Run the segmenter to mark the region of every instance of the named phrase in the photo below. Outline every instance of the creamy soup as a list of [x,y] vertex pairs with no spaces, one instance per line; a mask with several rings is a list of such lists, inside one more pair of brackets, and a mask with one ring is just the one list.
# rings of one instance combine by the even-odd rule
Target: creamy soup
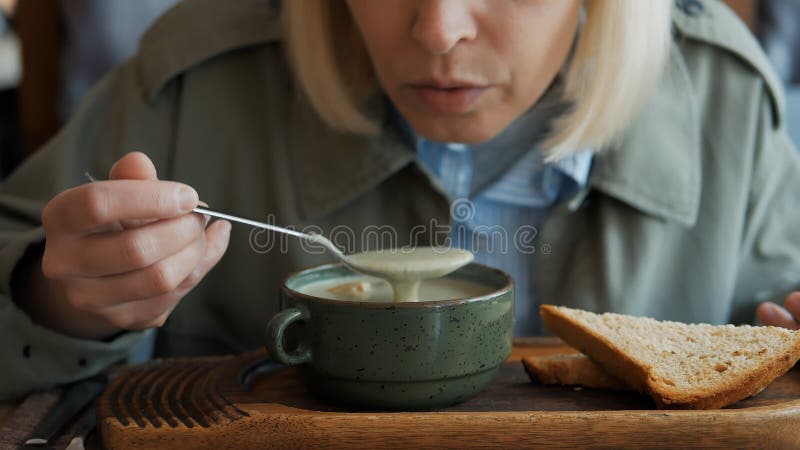
[[440,278],[460,268],[472,261],[474,255],[470,252],[459,248],[439,247],[417,247],[415,248],[395,249],[365,252],[347,256],[344,260],[351,268],[367,275],[377,276],[388,281],[393,292],[394,301],[418,301],[422,298],[419,290],[421,280]]
[[[394,296],[392,288],[389,282],[376,277],[354,276],[311,283],[299,289],[301,293],[318,297],[335,300],[378,302],[394,302]],[[417,301],[430,301],[469,298],[489,294],[494,290],[490,287],[470,281],[451,278],[437,278],[422,281],[419,286]]]
[[346,256],[355,265],[373,272],[380,273],[382,277],[397,280],[412,280],[442,277],[467,264],[473,260],[473,254],[463,249],[447,247],[418,247],[406,249],[396,249],[364,252]]

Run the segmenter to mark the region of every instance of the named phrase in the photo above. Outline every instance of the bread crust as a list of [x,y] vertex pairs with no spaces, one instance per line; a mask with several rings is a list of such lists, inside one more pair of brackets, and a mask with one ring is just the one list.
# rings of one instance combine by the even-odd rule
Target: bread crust
[[522,362],[526,371],[532,380],[541,384],[554,384],[566,386],[579,386],[598,389],[629,391],[631,390],[624,382],[614,377],[607,372],[585,355],[581,354],[559,354],[555,355],[543,355],[522,357]]
[[673,388],[653,378],[649,367],[642,365],[623,352],[607,339],[594,330],[584,327],[572,319],[566,311],[551,305],[542,305],[540,309],[542,318],[547,327],[571,346],[586,354],[612,375],[622,380],[630,387],[653,398],[658,409],[710,409],[721,408],[758,393],[776,378],[786,373],[800,358],[800,337],[795,336],[793,344],[789,351],[764,363],[756,370],[748,372],[744,376],[731,379],[712,392],[688,393],[678,388]]

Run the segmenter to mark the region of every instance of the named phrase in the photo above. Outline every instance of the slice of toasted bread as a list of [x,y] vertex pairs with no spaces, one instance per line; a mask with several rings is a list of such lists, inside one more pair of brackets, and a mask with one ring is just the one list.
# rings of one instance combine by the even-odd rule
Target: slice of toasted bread
[[581,386],[590,388],[616,390],[632,390],[626,384],[610,375],[585,355],[581,354],[555,354],[553,355],[540,355],[523,357],[522,361],[526,371],[533,381],[543,384],[555,384],[569,386]]
[[757,393],[776,378],[790,369],[800,358],[800,333],[783,328],[723,325],[688,324],[610,313],[600,315],[571,308],[543,305],[540,311],[546,326],[570,345],[586,354],[610,374],[620,379],[633,389],[651,395],[659,408],[689,409],[720,408]]

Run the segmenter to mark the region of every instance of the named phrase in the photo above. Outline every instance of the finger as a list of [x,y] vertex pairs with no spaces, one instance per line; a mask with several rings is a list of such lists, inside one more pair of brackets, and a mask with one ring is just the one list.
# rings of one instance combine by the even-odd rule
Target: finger
[[179,288],[188,291],[196,286],[215,265],[220,261],[226,250],[229,242],[231,226],[230,222],[223,220],[217,220],[206,231],[206,251],[203,259],[189,276],[184,281]]
[[[61,240],[52,251],[65,256],[59,259],[49,258],[43,263],[47,276],[54,279],[75,278],[92,278],[126,273],[145,268],[182,250],[201,236],[205,231],[205,221],[202,215],[189,213],[172,219],[160,220],[144,226],[113,233],[95,234],[76,240]],[[55,266],[55,260],[60,262]]]
[[[211,216],[207,215],[204,214],[203,216],[205,220],[204,221],[205,225],[207,226],[211,219]],[[202,201],[200,201],[199,200],[198,205],[208,208],[209,206],[206,202]]]
[[[198,284],[200,283],[205,276],[219,261],[224,254],[228,244],[231,226],[229,222],[225,221],[217,221],[206,231],[206,252],[203,259],[194,270],[171,295],[175,295],[178,300],[172,303],[164,305],[160,315],[151,320],[146,320],[148,316],[137,324],[138,329],[161,327],[165,323],[169,316],[182,298]],[[160,298],[157,303],[161,302]]]
[[792,329],[798,329],[798,324],[794,319],[790,313],[783,308],[776,304],[771,302],[766,302],[759,305],[757,309],[757,315],[760,322],[764,325],[782,327]]
[[[147,155],[141,152],[132,152],[125,155],[113,165],[109,173],[109,180],[116,180],[125,179],[134,180],[157,180],[157,173],[154,165]],[[121,221],[121,226],[126,229],[137,227],[150,223],[157,219],[130,219]]]
[[116,180],[124,179],[147,180],[158,180],[155,166],[147,155],[141,152],[130,152],[125,155],[114,164],[109,172],[109,179]]
[[85,184],[62,192],[45,207],[42,218],[46,231],[53,233],[67,233],[86,234],[112,223],[132,219],[162,219],[171,218],[191,211],[199,203],[195,189],[181,183],[166,181],[134,180],[112,180]]
[[[128,229],[141,227],[157,221],[160,219],[131,219],[129,220],[125,220],[121,222],[122,229]],[[204,223],[207,225],[211,217],[207,215],[202,215],[205,219]],[[199,201],[198,205],[209,207],[204,201]]]
[[226,221],[217,221],[209,227],[206,233],[206,252],[204,257],[189,277],[186,278],[176,290],[170,293],[141,301],[129,302],[104,309],[101,314],[116,328],[132,330],[161,327],[183,297],[201,281],[211,268],[216,265],[223,255],[228,244],[231,225]]
[[217,264],[224,254],[229,242],[231,223],[221,220],[216,222],[206,231],[206,252],[203,259],[194,270],[181,284],[173,293],[179,300],[165,306],[163,312],[154,319],[147,321],[143,321],[137,324],[141,329],[159,327],[163,326],[169,316],[182,298],[197,285],[198,285],[209,271]]
[[800,321],[800,292],[794,292],[789,294],[784,302],[784,307],[793,317],[796,322]]
[[148,267],[127,273],[98,278],[86,278],[71,280],[72,288],[67,296],[72,306],[81,309],[98,309],[123,303],[153,298],[172,292],[189,276],[203,258],[206,248],[205,235],[201,234],[199,238],[177,253],[159,261]]
[[130,229],[140,227],[157,221],[160,219],[154,219],[129,219],[120,221],[121,229]]

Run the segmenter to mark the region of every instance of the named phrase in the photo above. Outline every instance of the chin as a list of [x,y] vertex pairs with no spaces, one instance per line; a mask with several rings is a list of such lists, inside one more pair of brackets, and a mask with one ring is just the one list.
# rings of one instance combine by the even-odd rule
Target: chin
[[490,140],[499,134],[511,121],[486,120],[479,116],[473,117],[465,116],[463,117],[425,117],[418,120],[411,120],[411,124],[416,132],[427,139],[439,142],[461,143],[468,144],[479,144]]

